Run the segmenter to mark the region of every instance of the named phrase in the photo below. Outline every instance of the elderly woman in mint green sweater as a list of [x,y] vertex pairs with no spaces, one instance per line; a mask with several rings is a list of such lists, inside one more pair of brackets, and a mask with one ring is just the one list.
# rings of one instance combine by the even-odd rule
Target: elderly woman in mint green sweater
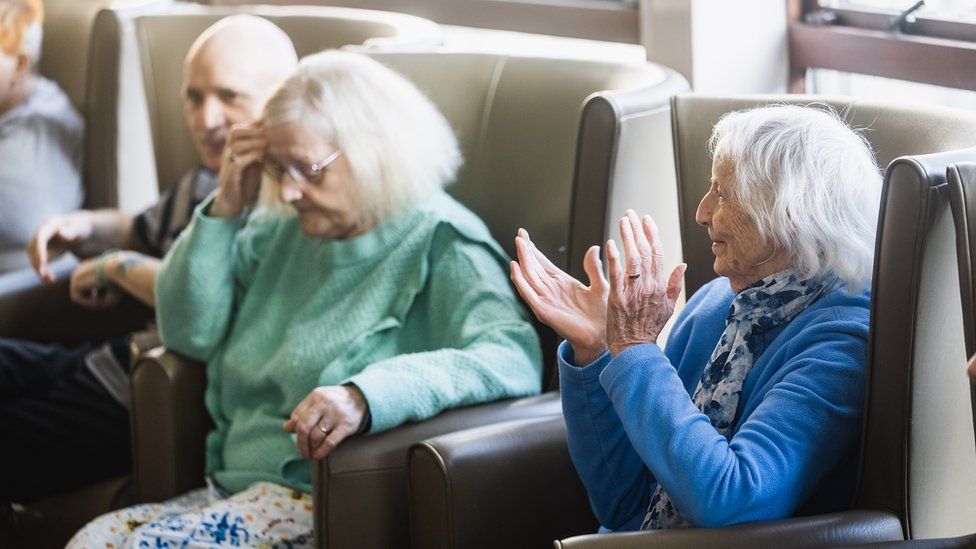
[[[199,542],[256,545],[271,541],[297,548],[312,544],[310,459],[321,459],[350,435],[380,432],[408,421],[424,420],[447,408],[536,393],[540,390],[540,351],[536,334],[508,284],[504,254],[479,219],[441,190],[453,177],[460,160],[456,141],[448,124],[431,103],[407,81],[368,57],[327,51],[307,58],[267,103],[263,122],[231,130],[215,195],[203,204],[164,262],[156,287],[159,334],[169,349],[207,362],[206,404],[216,426],[207,441],[207,469],[211,487],[163,504],[140,506],[102,517],[75,537],[76,545],[157,546]],[[259,204],[248,217],[248,204]]]

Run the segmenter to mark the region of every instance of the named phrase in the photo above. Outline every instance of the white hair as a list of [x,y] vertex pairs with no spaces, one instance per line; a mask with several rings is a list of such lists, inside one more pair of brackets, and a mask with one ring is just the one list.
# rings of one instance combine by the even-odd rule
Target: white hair
[[871,280],[882,179],[873,151],[864,137],[850,127],[829,107],[821,105],[801,106],[775,105],[728,113],[716,125],[708,144],[715,162],[729,162],[735,183],[730,196],[757,225],[761,236],[789,253],[792,267],[804,278],[835,275],[851,294],[866,287]]
[[43,34],[42,29],[42,22],[36,21],[26,28],[22,39],[21,48],[21,52],[31,56],[31,63],[36,67],[40,60]]
[[[391,214],[407,209],[452,181],[461,162],[457,141],[447,121],[432,103],[412,84],[403,77],[376,61],[363,55],[332,50],[308,56],[300,62],[297,71],[282,84],[265,106],[264,116],[267,126],[297,122],[334,143],[343,153],[352,170],[361,207],[360,220],[375,224]],[[275,193],[265,192],[262,201],[274,209]]]

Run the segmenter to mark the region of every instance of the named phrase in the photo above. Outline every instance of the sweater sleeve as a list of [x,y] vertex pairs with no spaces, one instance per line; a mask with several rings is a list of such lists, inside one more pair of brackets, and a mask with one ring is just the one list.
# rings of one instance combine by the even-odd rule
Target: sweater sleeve
[[0,241],[0,250],[18,248],[26,245],[40,225],[52,216],[72,211],[82,206],[83,194],[79,169],[78,153],[80,149],[81,131],[73,132],[41,116],[36,116],[7,123],[0,135]]
[[856,440],[859,429],[864,386],[867,327],[864,323],[836,320],[813,325],[798,335],[783,351],[780,378],[729,441],[714,429],[707,418],[694,404],[671,363],[655,344],[641,344],[616,355],[600,378],[635,449],[686,519],[696,526],[715,527],[750,521],[777,519],[791,515],[833,469]]
[[538,394],[541,386],[541,353],[536,332],[515,298],[503,269],[493,251],[485,244],[463,238],[451,229],[447,238],[434,238],[430,254],[430,273],[424,290],[418,294],[407,322],[419,323],[410,333],[424,333],[427,341],[426,349],[374,362],[347,380],[360,388],[369,404],[372,422],[370,432],[379,432],[409,421],[425,420],[446,409],[505,398]]
[[200,360],[208,360],[225,335],[231,323],[234,303],[235,238],[246,214],[228,219],[212,217],[207,214],[212,198],[199,205],[190,224],[177,240],[166,257],[156,280],[155,292],[158,329],[165,346],[184,355]]
[[574,366],[572,347],[564,341],[558,351],[558,356],[563,414],[566,422],[568,448],[575,467],[586,489],[594,513],[602,526],[611,530],[632,530],[639,526],[642,513],[649,501],[652,477],[627,437],[622,424],[599,380],[600,375],[610,361],[610,354],[606,353],[592,363],[581,367]]

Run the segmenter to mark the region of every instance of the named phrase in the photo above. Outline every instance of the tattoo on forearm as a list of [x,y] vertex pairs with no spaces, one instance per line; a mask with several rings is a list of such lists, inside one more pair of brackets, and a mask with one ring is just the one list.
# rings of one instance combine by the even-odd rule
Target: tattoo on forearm
[[120,275],[124,275],[146,261],[142,256],[135,254],[125,253],[119,262],[118,267],[118,271]]

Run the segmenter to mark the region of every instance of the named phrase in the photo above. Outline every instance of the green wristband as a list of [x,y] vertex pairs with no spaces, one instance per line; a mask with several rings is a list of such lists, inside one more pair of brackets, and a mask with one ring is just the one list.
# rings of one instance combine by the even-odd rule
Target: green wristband
[[94,273],[96,284],[98,288],[105,288],[109,286],[109,282],[104,275],[104,267],[105,263],[110,256],[121,251],[117,248],[112,248],[103,252],[96,261],[94,269]]

